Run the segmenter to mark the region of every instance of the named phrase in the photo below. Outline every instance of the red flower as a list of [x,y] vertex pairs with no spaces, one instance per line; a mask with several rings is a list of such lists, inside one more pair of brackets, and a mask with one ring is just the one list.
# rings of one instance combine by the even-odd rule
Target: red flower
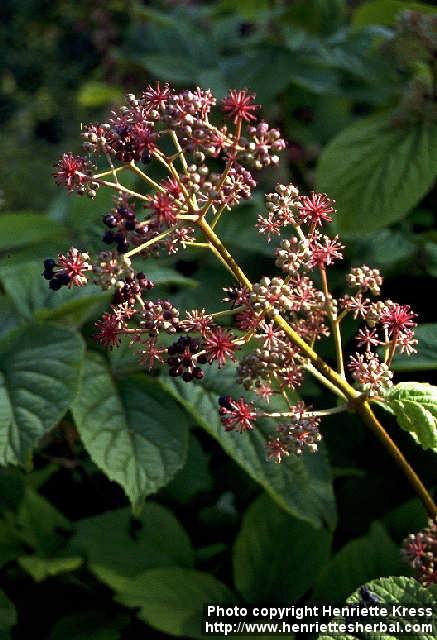
[[91,170],[91,166],[87,159],[81,156],[75,155],[71,153],[64,153],[59,160],[54,166],[56,170],[52,174],[58,186],[65,186],[70,192],[75,191],[81,191],[86,183],[90,181]]
[[312,192],[310,196],[300,196],[298,204],[299,214],[301,221],[317,226],[320,226],[326,222],[332,222],[331,214],[335,213],[333,206],[334,201],[329,198],[324,194],[319,194]]
[[226,405],[220,407],[219,412],[221,421],[224,426],[226,431],[238,430],[241,434],[243,431],[252,430],[253,426],[252,422],[256,417],[256,412],[253,406],[253,403],[246,403],[243,397],[237,401],[229,397],[227,400]]
[[180,209],[176,202],[172,197],[165,193],[157,192],[150,200],[150,208],[154,211],[158,223],[169,227],[176,223],[178,214]]
[[233,361],[235,361],[234,351],[239,347],[234,343],[232,334],[220,327],[218,327],[206,334],[205,341],[205,350],[210,362],[217,360],[219,369],[226,363],[226,359],[229,358]]
[[222,110],[232,118],[235,124],[240,120],[251,121],[256,119],[256,118],[253,112],[260,106],[252,103],[256,95],[250,94],[245,90],[230,90],[227,95],[222,101]]
[[163,110],[167,107],[171,91],[169,84],[167,82],[161,87],[159,80],[154,87],[150,85],[148,86],[142,95],[143,104],[147,114],[153,111]]

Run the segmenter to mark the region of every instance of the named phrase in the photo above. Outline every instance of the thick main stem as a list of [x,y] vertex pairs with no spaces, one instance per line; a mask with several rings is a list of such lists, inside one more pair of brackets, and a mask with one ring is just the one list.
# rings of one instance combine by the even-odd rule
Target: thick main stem
[[[415,472],[374,414],[368,402],[362,400],[362,395],[336,372],[298,335],[281,315],[275,315],[274,320],[284,331],[292,341],[299,348],[312,364],[329,382],[340,390],[349,401],[350,405],[362,418],[366,425],[373,430],[400,467],[426,508],[431,517],[437,517],[437,507],[432,498]],[[197,223],[200,228],[221,258],[226,263],[236,279],[248,290],[252,290],[252,284],[213,230],[204,218],[200,218]]]

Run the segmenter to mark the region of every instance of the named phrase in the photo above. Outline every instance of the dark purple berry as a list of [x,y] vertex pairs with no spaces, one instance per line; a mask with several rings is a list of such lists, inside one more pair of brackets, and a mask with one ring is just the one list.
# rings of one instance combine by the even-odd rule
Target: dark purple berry
[[107,244],[112,244],[115,240],[114,234],[112,231],[108,231],[103,235],[102,240],[103,242]]
[[117,245],[117,249],[119,253],[126,253],[129,249],[129,244],[126,240],[122,239],[124,240],[118,242]]
[[145,151],[141,157],[141,162],[144,164],[148,164],[151,162],[152,158],[151,154],[147,151]]
[[102,220],[104,224],[110,228],[114,228],[117,224],[117,220],[113,214],[107,214],[103,216]]
[[195,379],[201,379],[204,377],[204,373],[202,369],[199,367],[194,367],[193,370],[193,375]]
[[132,231],[135,230],[136,225],[136,221],[135,219],[133,220],[128,220],[125,222],[125,226],[126,230]]
[[63,285],[65,286],[69,284],[70,282],[70,277],[67,272],[61,272],[57,274],[56,274],[55,278],[56,278],[61,282],[61,286]]
[[42,275],[47,280],[51,280],[54,276],[54,274],[52,270],[45,269]]
[[117,213],[123,218],[125,218],[126,214],[130,211],[126,208],[124,207],[120,207],[117,209]]
[[206,354],[202,354],[198,356],[197,361],[200,364],[206,364],[208,361]]
[[58,291],[62,286],[62,284],[60,280],[56,277],[52,278],[49,283],[49,288],[54,291]]
[[232,408],[230,404],[231,400],[232,400],[231,396],[227,395],[228,396],[220,396],[218,400],[219,405],[224,409],[230,409]]
[[188,371],[184,371],[182,375],[182,378],[184,382],[191,382],[193,379],[193,375],[192,373]]

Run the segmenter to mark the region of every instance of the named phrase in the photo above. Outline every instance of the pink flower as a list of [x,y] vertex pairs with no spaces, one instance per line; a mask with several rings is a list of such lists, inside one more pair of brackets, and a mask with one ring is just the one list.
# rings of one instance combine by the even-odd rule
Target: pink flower
[[418,325],[413,319],[418,316],[411,309],[409,305],[402,305],[395,303],[389,303],[380,314],[380,323],[387,329],[390,336],[397,336],[402,331],[413,328]]
[[251,430],[253,429],[253,422],[256,418],[257,414],[252,403],[247,403],[242,397],[237,401],[228,396],[219,399],[220,408],[219,411],[221,421],[224,426],[226,431],[231,431],[235,430],[241,432]]
[[368,351],[373,346],[378,346],[381,342],[378,337],[376,330],[365,327],[364,330],[360,329],[357,334],[356,338],[358,346],[364,346]]
[[148,85],[142,95],[142,101],[147,114],[151,114],[151,112],[164,110],[168,103],[171,92],[169,84],[165,83],[161,87],[159,80],[154,87],[152,85]]
[[324,268],[331,265],[337,260],[343,258],[341,250],[345,247],[339,241],[338,234],[333,238],[326,236],[314,235],[310,243],[310,258],[309,263],[311,267],[315,267]]
[[235,357],[234,352],[238,347],[235,343],[232,334],[221,327],[217,327],[209,331],[205,336],[205,350],[210,362],[217,360],[219,369],[226,364],[227,357],[228,358],[235,362]]
[[240,120],[251,121],[256,119],[256,118],[253,112],[257,110],[259,106],[253,103],[255,95],[247,92],[247,90],[230,90],[227,95],[222,101],[222,108],[223,112],[231,117],[235,124]]
[[302,222],[308,223],[315,227],[320,226],[326,223],[332,222],[331,214],[335,213],[335,209],[333,207],[334,201],[329,198],[324,194],[320,194],[312,192],[310,196],[300,196],[297,205],[299,212],[299,217]]
[[81,194],[85,192],[86,187],[91,181],[94,167],[87,159],[81,156],[70,153],[64,153],[54,167],[56,169],[52,174],[58,186],[65,186],[69,192],[75,191]]

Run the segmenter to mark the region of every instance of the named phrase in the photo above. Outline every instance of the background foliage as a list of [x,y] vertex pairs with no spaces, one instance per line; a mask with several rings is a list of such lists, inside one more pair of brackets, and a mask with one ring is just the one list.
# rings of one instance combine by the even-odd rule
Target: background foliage
[[[100,236],[99,219],[110,204],[102,193],[93,201],[65,197],[51,184],[50,166],[62,150],[78,151],[80,122],[96,120],[127,91],[137,91],[154,78],[167,79],[179,86],[199,84],[223,95],[228,87],[249,87],[290,142],[285,159],[276,174],[264,172],[258,197],[232,215],[224,239],[254,279],[268,271],[272,261],[252,227],[262,206],[262,193],[278,181],[295,181],[304,192],[316,186],[338,200],[338,229],[349,242],[347,261],[380,267],[386,277],[385,295],[413,305],[421,317],[419,354],[395,361],[399,381],[430,381],[437,362],[437,336],[432,289],[437,272],[437,240],[435,220],[437,157],[436,68],[401,14],[404,9],[435,13],[432,3],[374,0],[347,3],[343,0],[168,2],[79,1],[3,0],[0,33],[0,185],[2,200],[0,215],[0,555],[0,637],[64,640],[136,638],[148,631],[154,637],[199,637],[198,616],[204,602],[343,602],[360,584],[382,576],[409,576],[397,550],[404,535],[425,525],[425,514],[392,462],[354,416],[332,416],[324,421],[325,445],[319,454],[272,465],[265,462],[262,430],[243,436],[223,431],[217,418],[217,397],[232,386],[232,370],[210,373],[202,386],[185,385],[139,372],[124,346],[108,356],[92,340],[94,320],[109,301],[107,295],[83,290],[51,292],[40,276],[42,257]],[[189,252],[147,267],[147,275],[182,308],[209,304],[210,290],[231,284],[210,259]],[[390,432],[431,488],[436,482],[432,451],[421,449],[410,435],[396,426],[395,415],[410,432],[420,385],[409,396],[401,385],[391,399],[392,415],[384,414]],[[414,583],[404,578],[372,587],[382,597],[400,597]],[[435,450],[435,413],[429,409],[429,429],[415,438]],[[301,390],[305,401],[323,405],[324,396],[310,381]],[[431,596],[414,586],[418,602]],[[341,268],[334,274],[340,284],[345,273]]]

